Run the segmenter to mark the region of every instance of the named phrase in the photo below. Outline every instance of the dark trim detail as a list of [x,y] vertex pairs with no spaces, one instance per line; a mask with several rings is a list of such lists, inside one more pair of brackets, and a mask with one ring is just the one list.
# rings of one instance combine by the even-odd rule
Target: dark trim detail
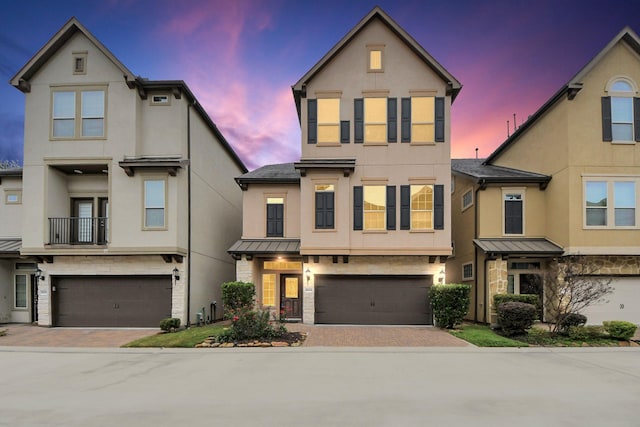
[[603,141],[612,141],[612,126],[611,103],[611,97],[602,97],[601,101],[602,103],[602,127]]
[[434,187],[434,230],[444,230],[444,185],[440,184],[436,184]]
[[387,138],[389,143],[397,143],[397,98],[387,98],[387,126],[388,134]]
[[409,143],[411,140],[411,98],[401,98],[401,143]]
[[386,186],[386,214],[387,230],[396,230],[396,186]]
[[354,101],[354,143],[364,143],[364,102],[362,98],[355,98]]
[[410,230],[411,201],[410,194],[410,185],[401,185],[400,188],[400,230]]
[[435,142],[445,142],[445,103],[443,97],[435,97]]
[[353,230],[363,230],[363,186],[354,186],[353,193],[354,197],[353,208]]
[[350,122],[348,121],[341,121],[340,124],[340,142],[344,144],[348,144],[350,141]]
[[634,139],[636,142],[640,142],[640,98],[635,97],[633,98],[634,118]]
[[307,142],[309,144],[317,144],[317,99],[307,99],[307,137],[308,135]]

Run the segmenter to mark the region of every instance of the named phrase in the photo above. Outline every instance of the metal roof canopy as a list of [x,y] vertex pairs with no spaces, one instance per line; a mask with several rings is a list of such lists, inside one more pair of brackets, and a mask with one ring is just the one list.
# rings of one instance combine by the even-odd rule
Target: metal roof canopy
[[547,257],[563,255],[564,251],[561,247],[544,238],[495,238],[493,239],[473,239],[474,244],[484,252],[489,254],[504,255],[529,255],[539,257]]

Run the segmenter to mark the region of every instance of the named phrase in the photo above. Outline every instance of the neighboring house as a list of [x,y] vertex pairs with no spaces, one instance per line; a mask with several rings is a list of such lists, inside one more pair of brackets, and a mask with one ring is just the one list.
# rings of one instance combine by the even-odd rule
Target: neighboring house
[[37,312],[34,308],[34,301],[37,297],[35,276],[37,271],[37,266],[34,259],[20,256],[21,238],[21,230],[23,210],[22,201],[22,168],[14,168],[10,169],[0,169],[0,219],[0,224],[0,323],[23,322],[32,322],[37,320]]
[[237,279],[255,283],[261,306],[284,311],[289,318],[301,319],[305,323],[392,324],[432,324],[432,315],[428,298],[428,287],[444,280],[445,260],[451,253],[450,194],[450,106],[461,88],[460,83],[380,8],[376,7],[367,15],[292,87],[301,128],[302,157],[298,163],[266,166],[236,178],[244,193],[243,237],[228,250],[237,260]]
[[[162,318],[177,317],[184,323],[196,322],[198,313],[211,318],[214,300],[221,307],[220,283],[234,278],[235,267],[225,252],[241,232],[242,193],[232,179],[247,170],[183,81],[152,81],[136,77],[73,17],[27,63],[9,82],[25,94],[25,126],[22,198],[22,255],[37,259],[37,317],[39,326],[157,326]],[[36,294],[27,294],[28,305],[35,306]]]
[[612,278],[614,293],[606,297],[607,302],[585,309],[589,323],[597,324],[605,320],[625,320],[640,324],[640,158],[640,38],[627,27],[485,160],[468,159],[452,160],[452,167],[455,184],[452,203],[455,255],[447,261],[447,281],[473,284],[473,300],[468,318],[483,322],[495,322],[495,310],[491,305],[495,293],[542,293],[541,277],[551,258],[561,255],[581,254],[600,265],[599,274]]

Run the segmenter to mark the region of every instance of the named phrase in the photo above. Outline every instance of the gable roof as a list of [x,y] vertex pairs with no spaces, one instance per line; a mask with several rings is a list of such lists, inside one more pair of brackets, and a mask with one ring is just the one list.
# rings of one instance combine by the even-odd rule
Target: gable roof
[[499,166],[485,164],[483,159],[452,159],[451,166],[453,172],[467,176],[480,184],[497,183],[535,183],[545,185],[551,180],[550,176],[537,173],[520,170]]
[[377,5],[333,47],[296,83],[292,87],[294,97],[299,119],[301,112],[300,105],[302,97],[306,96],[306,85],[318,73],[359,34],[361,30],[369,24],[373,19],[379,19],[395,34],[420,58],[444,81],[448,84],[450,93],[453,101],[456,97],[462,87],[461,83],[440,64],[411,36],[402,28],[385,12]]
[[135,79],[134,74],[126,67],[92,34],[73,16],[16,74],[9,83],[24,92],[30,92],[30,86],[29,81],[44,64],[70,39],[77,33],[81,33],[91,41],[123,74],[124,79],[128,85]]
[[236,181],[241,188],[245,190],[249,184],[261,183],[264,184],[298,184],[300,181],[300,172],[294,168],[294,163],[284,163],[282,164],[273,164],[264,166],[235,178]]
[[590,61],[583,67],[563,86],[548,100],[525,122],[490,155],[486,159],[484,164],[490,164],[495,160],[507,149],[514,143],[534,124],[549,110],[560,100],[566,95],[571,101],[583,87],[583,79],[619,42],[623,41],[629,45],[637,54],[640,54],[640,38],[630,27],[626,26]]

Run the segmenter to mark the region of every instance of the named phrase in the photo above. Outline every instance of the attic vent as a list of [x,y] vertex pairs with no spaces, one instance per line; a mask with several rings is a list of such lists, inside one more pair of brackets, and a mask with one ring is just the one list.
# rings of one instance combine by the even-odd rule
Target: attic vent
[[151,97],[151,104],[158,105],[169,105],[170,103],[170,99],[168,95],[155,95]]
[[86,66],[87,54],[86,50],[81,52],[73,52],[73,75],[82,75],[86,74]]

